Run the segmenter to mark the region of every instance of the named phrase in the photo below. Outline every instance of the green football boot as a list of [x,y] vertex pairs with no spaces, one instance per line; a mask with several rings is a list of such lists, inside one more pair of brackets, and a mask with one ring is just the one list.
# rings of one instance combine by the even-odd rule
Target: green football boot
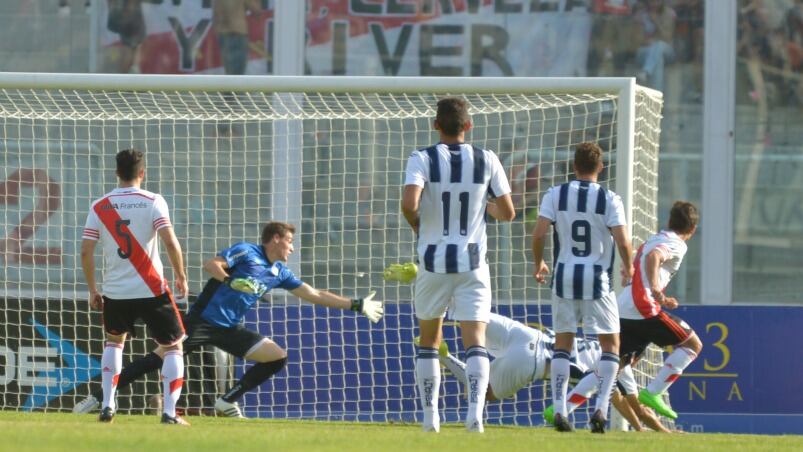
[[664,401],[661,394],[653,394],[645,388],[640,391],[638,399],[641,403],[653,409],[658,413],[673,420],[678,418],[677,413],[668,406]]

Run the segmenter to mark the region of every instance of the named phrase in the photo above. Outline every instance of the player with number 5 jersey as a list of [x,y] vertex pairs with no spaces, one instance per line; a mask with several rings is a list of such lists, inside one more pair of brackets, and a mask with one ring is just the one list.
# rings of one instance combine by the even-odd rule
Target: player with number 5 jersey
[[574,160],[575,180],[550,188],[544,196],[540,206],[539,215],[533,235],[534,276],[539,283],[545,283],[548,268],[543,258],[545,238],[550,226],[554,226],[553,247],[552,307],[553,325],[556,337],[551,369],[551,380],[555,413],[555,426],[558,431],[572,431],[567,419],[566,397],[571,350],[578,325],[582,324],[584,332],[598,335],[603,352],[596,369],[601,383],[595,412],[591,421],[593,433],[604,433],[610,396],[619,366],[619,317],[613,286],[614,242],[618,248],[623,262],[622,275],[625,285],[632,275],[631,248],[623,204],[620,197],[596,182],[603,168],[602,150],[596,143],[586,142],[577,145]]
[[416,370],[418,389],[424,411],[424,431],[439,432],[438,395],[441,377],[437,351],[440,345],[443,314],[449,309],[452,318],[460,322],[462,339],[466,352],[466,375],[470,388],[468,413],[465,426],[469,431],[482,432],[483,411],[489,376],[489,360],[485,345],[485,331],[491,308],[491,290],[489,268],[485,261],[487,245],[485,212],[500,221],[510,221],[515,217],[508,180],[497,156],[492,152],[464,142],[465,134],[471,127],[468,104],[463,98],[450,97],[438,101],[434,128],[439,131],[440,143],[414,152],[408,160],[402,206],[403,215],[418,236],[418,254],[420,270],[417,274],[415,289],[415,313],[419,321],[420,339]]
[[[118,152],[116,156],[116,172],[119,182],[118,187],[94,202],[91,206],[84,231],[81,252],[82,266],[89,290],[90,305],[95,309],[102,310],[106,342],[101,362],[102,371],[103,404],[99,418],[100,422],[112,422],[116,408],[115,396],[122,365],[122,352],[127,334],[133,333],[136,320],[143,319],[153,337],[165,350],[162,372],[164,395],[162,423],[188,425],[184,420],[176,416],[175,408],[183,383],[183,364],[182,341],[186,336],[179,312],[164,276],[158,248],[157,234],[164,243],[176,278],[175,288],[182,298],[187,292],[187,282],[181,249],[172,227],[166,201],[159,195],[140,188],[145,175],[144,156],[141,151],[129,149]],[[101,243],[104,261],[103,295],[98,289],[95,278],[94,252],[97,242]]]

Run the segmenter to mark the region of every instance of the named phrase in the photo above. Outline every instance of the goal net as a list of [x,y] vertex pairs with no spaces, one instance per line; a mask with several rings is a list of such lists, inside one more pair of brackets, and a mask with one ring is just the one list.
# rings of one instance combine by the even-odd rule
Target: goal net
[[[248,316],[246,326],[272,338],[289,351],[288,368],[242,400],[247,416],[413,422],[419,415],[414,373],[412,286],[383,282],[382,271],[388,264],[414,260],[414,237],[399,211],[405,163],[411,152],[438,141],[432,125],[436,100],[447,94],[466,96],[475,125],[466,140],[497,153],[508,172],[518,216],[512,224],[487,224],[495,310],[535,326],[550,326],[549,289],[537,285],[531,275],[530,235],[544,190],[571,177],[573,146],[582,141],[596,141],[604,148],[607,162],[601,181],[624,197],[636,245],[656,230],[657,173],[661,94],[635,86],[631,79],[380,78],[56,75],[5,74],[0,79],[0,122],[3,148],[0,190],[0,292],[0,359],[4,359],[0,405],[4,409],[67,410],[88,394],[98,392],[103,334],[99,313],[90,311],[79,256],[82,229],[91,202],[115,187],[114,154],[130,146],[146,152],[145,188],[165,196],[186,257],[191,293],[198,294],[207,278],[201,263],[237,241],[258,242],[261,226],[271,218],[296,224],[296,250],[288,265],[308,284],[352,297],[374,291],[386,304],[386,317],[376,326],[353,313],[314,307],[276,290]],[[184,406],[190,412],[209,413],[216,396],[248,366],[210,349],[188,359]],[[488,423],[541,424],[540,413],[549,402],[545,384],[535,384],[513,399],[488,406]],[[121,411],[146,412],[160,392],[157,374],[118,394]],[[466,410],[458,382],[445,376],[441,414],[450,422]],[[125,347],[125,363],[154,346],[143,330]],[[461,357],[454,325],[447,322],[445,337],[451,349]],[[642,364],[642,379],[660,362],[660,352]]]

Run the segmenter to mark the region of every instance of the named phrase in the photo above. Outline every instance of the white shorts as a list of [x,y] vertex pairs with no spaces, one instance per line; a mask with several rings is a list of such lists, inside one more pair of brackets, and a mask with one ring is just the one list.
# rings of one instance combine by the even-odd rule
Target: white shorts
[[578,326],[582,320],[583,332],[587,334],[611,334],[620,332],[618,308],[616,297],[612,291],[600,299],[588,300],[578,300],[559,298],[553,292],[552,299],[552,308],[553,330],[557,333],[571,333],[576,334]]
[[489,321],[492,301],[489,266],[482,266],[475,270],[467,272],[445,274],[441,273],[435,273],[420,269],[417,274],[415,286],[415,307],[416,317],[421,320],[429,320],[442,317],[448,309],[452,319],[458,321],[481,321],[486,323]]
[[628,365],[621,369],[618,378],[619,388],[625,393],[622,395],[638,395],[638,386],[635,379],[631,365]]
[[537,341],[519,343],[509,349],[504,355],[493,360],[490,365],[490,385],[495,397],[500,400],[514,396],[519,390],[530,385],[533,381],[543,379],[545,373],[547,358],[543,347],[539,347]]

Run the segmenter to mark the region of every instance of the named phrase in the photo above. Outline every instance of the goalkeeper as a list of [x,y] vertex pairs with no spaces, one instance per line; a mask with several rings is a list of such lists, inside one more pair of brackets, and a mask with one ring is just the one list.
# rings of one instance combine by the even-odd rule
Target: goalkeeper
[[[243,417],[238,401],[245,393],[261,384],[284,367],[287,359],[287,352],[270,339],[242,326],[244,315],[272,288],[281,288],[306,301],[331,308],[348,309],[361,313],[376,324],[384,314],[382,303],[373,299],[373,292],[364,298],[349,299],[336,294],[314,288],[298,279],[285,264],[293,250],[294,225],[278,222],[270,222],[263,228],[260,245],[241,242],[226,249],[204,263],[204,269],[212,276],[185,317],[187,338],[184,344],[185,353],[190,353],[205,345],[213,345],[237,357],[256,362],[235,385],[228,389],[224,395],[216,400],[215,409],[219,414],[230,417]],[[122,370],[117,387],[122,387],[144,375],[160,368],[164,351],[161,346],[151,353],[131,363]],[[73,412],[78,413],[90,412],[97,407],[97,396],[89,396],[74,407]]]

